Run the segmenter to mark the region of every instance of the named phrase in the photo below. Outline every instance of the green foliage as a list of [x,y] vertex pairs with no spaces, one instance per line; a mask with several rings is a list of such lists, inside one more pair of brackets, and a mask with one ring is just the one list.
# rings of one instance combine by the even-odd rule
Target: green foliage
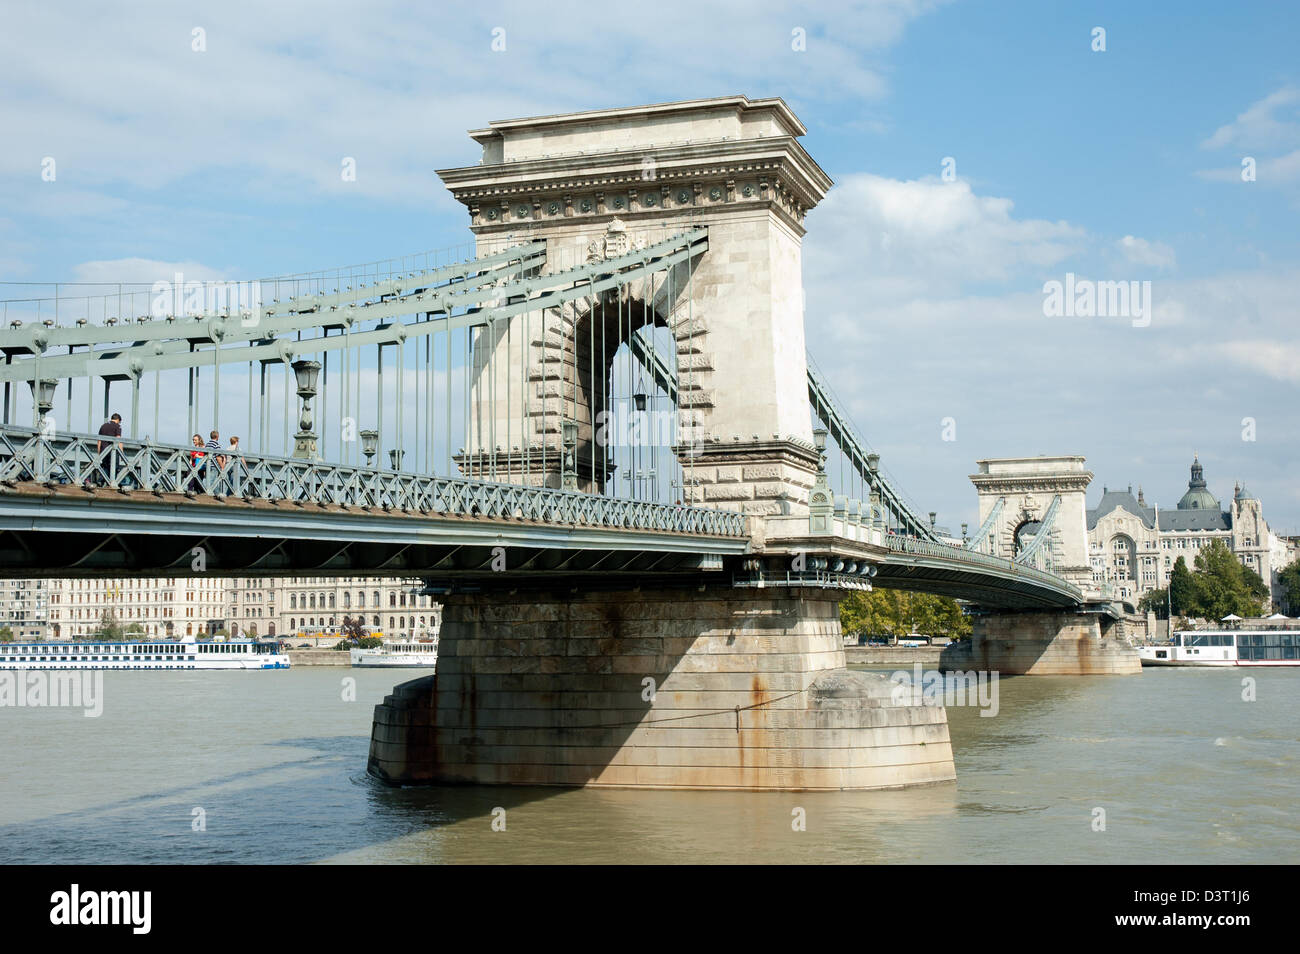
[[1231,613],[1245,617],[1261,615],[1263,599],[1267,596],[1267,589],[1258,575],[1244,566],[1222,541],[1216,540],[1199,552],[1195,561],[1196,571],[1193,575],[1196,597],[1195,614],[1215,621]]
[[364,616],[345,616],[342,621],[340,632],[345,640],[359,641],[367,638],[371,635],[365,624]]
[[[1178,558],[1171,574],[1169,592],[1174,615],[1218,620],[1230,614],[1246,617],[1261,615],[1269,597],[1269,588],[1256,572],[1244,566],[1222,541],[1216,540],[1199,552],[1195,559],[1195,570],[1189,570],[1183,557]],[[1142,608],[1158,593],[1163,600],[1164,591],[1152,591],[1139,603]]]
[[970,620],[962,614],[959,604],[951,598],[929,594],[877,588],[871,591],[853,591],[840,602],[841,626],[847,635],[871,634],[904,635],[913,631],[928,635],[940,635],[955,639],[968,635],[971,629]]
[[1169,592],[1167,588],[1152,589],[1139,600],[1138,609],[1142,612],[1154,612],[1160,618],[1165,618],[1169,600]]
[[1197,600],[1196,584],[1189,569],[1186,564],[1184,557],[1178,556],[1171,574],[1169,588],[1172,607],[1172,612],[1176,615],[1186,616],[1193,615]]
[[0,626],[0,642],[12,642],[14,639],[14,633],[11,627],[7,626]]
[[143,625],[137,622],[133,622],[126,627],[125,634],[129,636],[144,635],[145,633],[145,629]]
[[355,640],[348,638],[342,639],[332,648],[337,651],[346,651],[353,648],[368,649],[380,648],[383,644],[382,637],[367,636]]
[[97,638],[107,641],[113,641],[123,639],[124,630],[115,613],[112,609],[105,609],[101,616]]
[[1278,579],[1281,589],[1282,612],[1293,616],[1300,613],[1300,557],[1280,571]]
[[371,649],[382,647],[383,641],[381,637],[371,636],[365,624],[364,616],[344,616],[340,630],[343,637],[334,648],[341,651],[353,648]]

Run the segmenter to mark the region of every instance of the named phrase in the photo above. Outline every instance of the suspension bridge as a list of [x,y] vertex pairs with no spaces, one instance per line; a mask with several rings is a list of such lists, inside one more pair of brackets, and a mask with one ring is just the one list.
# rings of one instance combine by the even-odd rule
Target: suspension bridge
[[[173,276],[148,285],[65,286],[3,303],[0,445],[0,568],[6,575],[371,574],[419,576],[446,602],[438,677],[402,687],[377,711],[370,770],[387,779],[688,787],[853,788],[909,784],[952,777],[944,718],[843,665],[836,606],[843,592],[877,585],[941,593],[972,602],[986,618],[1034,619],[1043,637],[1002,653],[1023,671],[1051,671],[1073,652],[1077,671],[1127,670],[1100,631],[1115,611],[1093,591],[1075,515],[1087,480],[1075,465],[980,461],[981,527],[971,536],[945,538],[879,462],[805,348],[800,271],[804,218],[832,184],[798,142],[806,130],[783,101],[725,98],[500,122],[470,134],[484,147],[480,164],[438,172],[468,215],[475,246],[257,281],[204,283]],[[120,436],[99,428],[120,407],[127,416]],[[1001,643],[984,642],[982,661],[996,660]]]

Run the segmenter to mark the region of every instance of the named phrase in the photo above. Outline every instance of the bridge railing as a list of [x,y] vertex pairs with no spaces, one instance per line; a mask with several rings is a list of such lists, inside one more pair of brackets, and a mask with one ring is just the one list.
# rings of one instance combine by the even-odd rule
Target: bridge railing
[[995,569],[1006,575],[1022,578],[1058,588],[1068,592],[1078,592],[1076,587],[1061,577],[1054,574],[1002,558],[956,546],[904,536],[890,534],[885,537],[886,545],[895,552],[932,556],[967,564]]
[[261,456],[221,450],[71,434],[51,435],[32,428],[0,426],[0,485],[12,488],[23,482],[55,487],[59,485],[199,497],[339,506],[454,516],[531,520],[541,523],[738,537],[745,536],[744,516],[737,512],[624,499],[563,490],[398,472],[295,458]]

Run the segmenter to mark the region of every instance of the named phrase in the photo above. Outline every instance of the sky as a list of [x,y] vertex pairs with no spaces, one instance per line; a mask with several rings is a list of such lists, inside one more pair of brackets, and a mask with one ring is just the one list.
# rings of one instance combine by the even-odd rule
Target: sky
[[[950,528],[976,521],[975,460],[1001,456],[1082,453],[1095,477],[1088,499],[1095,504],[1104,486],[1144,488],[1147,501],[1172,507],[1185,489],[1193,452],[1225,505],[1240,480],[1258,497],[1275,532],[1300,533],[1300,482],[1295,476],[1300,378],[1300,6],[1290,4],[961,2],[902,0],[818,5],[678,2],[603,5],[556,0],[547,4],[404,5],[392,3],[137,3],[124,10],[90,2],[8,4],[0,44],[0,282],[0,298],[29,297],[38,282],[153,281],[182,270],[187,277],[241,279],[363,262],[468,242],[467,218],[433,170],[478,162],[479,150],[465,132],[497,119],[736,94],[783,97],[810,130],[803,143],[836,184],[805,222],[804,271],[807,343],[864,435],[911,498]],[[1051,282],[1077,291],[1090,283],[1135,282],[1140,295],[1120,317],[1051,308]],[[355,160],[355,181],[339,176],[344,157]]]

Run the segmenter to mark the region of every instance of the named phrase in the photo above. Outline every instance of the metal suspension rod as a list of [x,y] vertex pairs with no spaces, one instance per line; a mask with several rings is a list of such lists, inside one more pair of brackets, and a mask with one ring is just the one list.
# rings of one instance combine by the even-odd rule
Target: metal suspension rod
[[452,457],[451,453],[452,431],[452,403],[451,398],[452,364],[452,330],[448,324],[446,331],[445,340],[446,357],[445,362],[446,371],[445,380],[445,410],[446,430],[444,435],[446,460],[446,477],[452,477]]
[[282,363],[284,374],[284,398],[282,419],[283,425],[282,450],[282,456],[289,457],[289,420],[291,412],[291,387],[290,380],[292,376],[292,369],[289,361],[285,359]]
[[511,353],[511,344],[513,340],[513,318],[507,318],[506,322],[505,345],[505,359],[507,380],[505,381],[506,403],[505,465],[508,471],[510,467],[513,416],[512,381],[510,373]]
[[[318,428],[319,436],[317,452],[320,457],[327,459],[327,435],[330,429],[327,423],[332,420],[329,414],[329,351],[325,350],[320,353],[321,367],[320,402],[319,406],[320,424]],[[328,338],[329,328],[322,328],[322,336]]]
[[547,486],[549,479],[547,468],[547,445],[549,441],[549,418],[550,390],[548,380],[550,363],[547,354],[547,309],[542,309],[540,313],[542,346],[539,358],[541,363],[542,399],[541,460],[541,467],[540,472],[542,485]]
[[[601,373],[600,377],[601,397],[601,409],[606,414],[605,421],[610,424],[609,406],[610,374],[610,361],[607,355],[607,318],[605,310],[605,300],[603,294],[599,297],[601,336]],[[603,455],[601,492],[608,496],[613,488],[616,494],[616,487],[611,488],[610,475],[610,449],[614,428],[611,427],[606,433],[606,438],[601,449]],[[592,311],[594,316],[596,301],[593,297]]]
[[220,364],[219,357],[220,349],[218,343],[214,341],[214,377],[213,392],[214,396],[213,401],[213,429],[220,429],[220,419],[219,415],[220,403]]
[[476,359],[477,330],[466,329],[465,348],[465,359],[463,375],[465,419],[464,435],[465,439],[465,464],[462,468],[467,476],[481,477],[481,458],[477,457],[477,450],[470,437],[470,431],[473,420],[471,414],[471,361]]
[[404,469],[403,448],[405,440],[404,425],[404,414],[405,396],[403,386],[405,358],[405,342],[400,340],[395,349],[396,361],[397,365],[396,369],[395,396],[396,438],[394,446],[398,451],[397,460],[403,462],[401,466],[393,468],[398,471]]
[[259,362],[259,413],[258,442],[259,454],[264,455],[268,454],[267,435],[268,410],[267,403],[267,364]]

